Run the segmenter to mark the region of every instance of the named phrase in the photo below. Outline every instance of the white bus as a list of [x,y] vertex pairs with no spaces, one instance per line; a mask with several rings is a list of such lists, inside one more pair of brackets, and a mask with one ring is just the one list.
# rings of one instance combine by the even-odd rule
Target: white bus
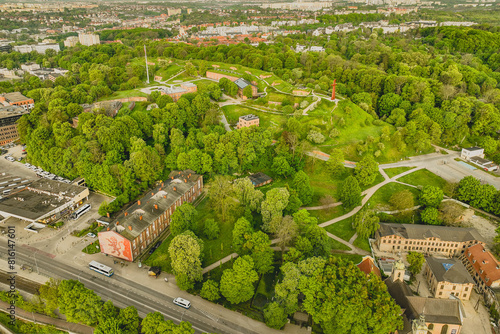
[[112,276],[114,273],[113,269],[112,268],[102,264],[95,261],[91,261],[89,264],[89,269],[93,270],[108,277]]
[[90,204],[86,204],[82,206],[70,215],[72,219],[77,219],[87,212],[91,209],[91,205]]

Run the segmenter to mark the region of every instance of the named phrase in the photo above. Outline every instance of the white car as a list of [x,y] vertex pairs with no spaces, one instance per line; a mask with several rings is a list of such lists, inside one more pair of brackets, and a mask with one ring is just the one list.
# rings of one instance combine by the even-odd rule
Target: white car
[[9,161],[14,162],[15,160],[15,159],[9,156],[10,157],[5,158]]
[[31,164],[27,163],[26,162],[25,167],[30,168],[31,168]]
[[95,238],[96,236],[94,233],[90,232],[89,233],[88,232],[86,236],[88,237]]

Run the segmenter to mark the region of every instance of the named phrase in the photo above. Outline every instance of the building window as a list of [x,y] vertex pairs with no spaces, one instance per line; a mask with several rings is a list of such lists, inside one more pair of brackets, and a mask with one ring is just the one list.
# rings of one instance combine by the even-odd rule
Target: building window
[[439,296],[443,295],[442,294],[442,292],[439,292]]
[[468,287],[465,287],[464,291],[468,291]]

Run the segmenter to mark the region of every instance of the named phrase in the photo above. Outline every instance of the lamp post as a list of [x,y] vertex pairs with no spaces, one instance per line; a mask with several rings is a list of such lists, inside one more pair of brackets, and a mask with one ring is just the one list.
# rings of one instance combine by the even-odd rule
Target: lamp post
[[34,254],[35,264],[37,269],[37,273],[40,274],[39,271],[39,269],[37,263],[36,255],[38,251],[37,249]]

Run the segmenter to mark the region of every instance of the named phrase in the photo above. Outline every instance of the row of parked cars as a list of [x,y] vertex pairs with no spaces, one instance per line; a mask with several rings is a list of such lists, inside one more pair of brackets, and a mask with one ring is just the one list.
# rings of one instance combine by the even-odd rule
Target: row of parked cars
[[66,183],[71,183],[71,181],[51,173],[43,170],[42,168],[26,163],[24,166],[36,172],[37,176],[53,180],[60,181]]

